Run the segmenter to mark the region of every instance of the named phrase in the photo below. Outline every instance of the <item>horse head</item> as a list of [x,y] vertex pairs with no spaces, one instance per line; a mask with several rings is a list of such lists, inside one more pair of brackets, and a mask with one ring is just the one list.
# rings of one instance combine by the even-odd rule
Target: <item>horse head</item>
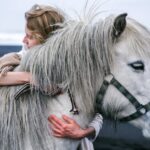
[[[150,43],[150,34],[149,30],[142,25],[136,21],[130,18],[126,18],[127,14],[121,14],[115,18],[113,24],[111,34],[112,41],[110,51],[113,51],[112,61],[110,70],[110,74],[107,74],[105,78],[100,90],[97,96],[97,106],[100,111],[106,116],[112,119],[116,120],[125,121],[129,121],[137,126],[141,128],[145,131],[145,126],[149,132],[149,126],[147,126],[149,118],[148,117],[150,115],[146,115],[150,109],[150,92],[149,94],[150,86],[150,58],[150,49],[149,51]],[[146,121],[145,117],[147,117],[147,121]]]

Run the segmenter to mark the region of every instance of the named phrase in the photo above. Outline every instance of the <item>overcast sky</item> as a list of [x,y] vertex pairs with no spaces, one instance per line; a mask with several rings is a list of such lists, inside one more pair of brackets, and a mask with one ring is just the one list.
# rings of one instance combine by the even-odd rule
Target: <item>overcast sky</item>
[[[37,3],[40,4],[47,4],[56,6],[61,8],[68,13],[72,15],[74,15],[76,10],[79,14],[83,10],[85,3],[86,0],[1,0],[0,7],[0,33],[23,33],[24,31],[24,26],[25,22],[24,17],[24,12],[28,10],[32,5]],[[103,5],[99,8],[102,12],[102,10],[106,11],[107,9],[107,13],[104,13],[103,16],[106,16],[112,13],[118,13],[127,12],[130,17],[134,18],[139,21],[143,24],[150,28],[150,20],[149,16],[150,12],[150,0],[97,0],[98,2],[102,4]],[[88,0],[92,2],[95,0]]]

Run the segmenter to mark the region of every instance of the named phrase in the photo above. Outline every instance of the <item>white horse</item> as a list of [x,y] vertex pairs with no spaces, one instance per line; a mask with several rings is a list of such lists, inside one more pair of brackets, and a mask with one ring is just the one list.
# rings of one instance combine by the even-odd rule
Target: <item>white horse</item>
[[[41,46],[36,47],[28,53],[17,70],[22,71],[30,71],[38,88],[34,89],[14,98],[14,93],[24,86],[8,87],[4,87],[0,89],[1,96],[0,103],[0,150],[76,150],[80,140],[62,139],[53,137],[49,131],[47,117],[51,114],[55,114],[59,117],[63,114],[69,115],[76,120],[83,128],[90,122],[94,112],[95,98],[98,92],[98,98],[101,101],[99,90],[106,75],[108,80],[110,80],[112,75],[121,83],[138,99],[139,103],[144,104],[149,103],[150,93],[150,49],[150,34],[147,29],[132,19],[126,18],[126,13],[118,16],[110,16],[104,20],[100,20],[95,23],[90,20],[70,21],[64,24],[63,28],[57,31],[46,43]],[[136,111],[133,105],[111,85],[110,85],[106,94],[100,108],[106,114],[115,118],[118,119],[128,115]],[[44,94],[51,88],[50,85],[57,85],[64,89],[64,93],[53,97]],[[141,117],[134,122],[140,123]],[[98,99],[97,103],[101,103]],[[65,90],[67,86],[68,90]]]

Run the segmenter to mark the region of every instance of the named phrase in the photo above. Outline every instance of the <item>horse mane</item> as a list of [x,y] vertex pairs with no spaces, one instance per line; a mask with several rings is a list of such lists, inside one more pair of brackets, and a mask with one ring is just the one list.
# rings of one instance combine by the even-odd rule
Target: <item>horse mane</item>
[[[39,87],[43,88],[48,85],[57,84],[62,85],[67,83],[73,94],[75,95],[80,93],[81,95],[82,101],[77,102],[84,110],[88,111],[93,109],[94,97],[97,91],[95,91],[95,86],[100,84],[105,74],[108,74],[110,71],[110,66],[112,59],[112,55],[109,49],[111,41],[111,26],[113,22],[113,19],[105,19],[108,21],[103,21],[101,20],[96,23],[90,22],[83,20],[74,20],[68,21],[64,24],[62,29],[58,30],[57,33],[52,36],[41,46],[36,47],[30,51],[25,59],[22,64],[26,70],[31,72],[34,77],[38,82]],[[97,77],[100,83],[97,83]]]

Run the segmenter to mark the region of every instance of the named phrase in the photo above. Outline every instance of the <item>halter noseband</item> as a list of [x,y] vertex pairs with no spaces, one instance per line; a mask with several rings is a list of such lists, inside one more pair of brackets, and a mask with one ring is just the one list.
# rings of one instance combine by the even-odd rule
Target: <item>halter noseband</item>
[[112,78],[109,81],[105,79],[104,80],[100,89],[97,95],[96,100],[96,106],[97,110],[100,110],[101,109],[101,105],[107,90],[110,84],[111,85],[112,85],[122,93],[134,106],[136,110],[137,111],[129,115],[122,118],[117,119],[120,121],[130,121],[136,119],[141,116],[147,113],[150,109],[150,101],[148,104],[144,105],[140,104],[134,96],[123,86],[120,82],[115,79],[113,75],[112,74]]

